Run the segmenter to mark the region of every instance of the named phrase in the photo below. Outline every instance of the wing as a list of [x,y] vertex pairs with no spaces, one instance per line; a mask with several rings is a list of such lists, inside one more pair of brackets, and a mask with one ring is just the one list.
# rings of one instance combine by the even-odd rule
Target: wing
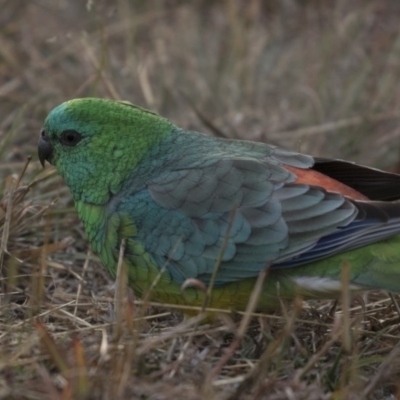
[[136,195],[132,211],[138,224],[140,238],[159,266],[165,265],[174,280],[181,283],[188,278],[197,278],[208,284],[226,238],[226,243],[216,282],[217,285],[255,276],[268,265],[272,268],[292,267],[327,257],[341,251],[361,246],[391,235],[399,230],[398,209],[391,203],[354,201],[340,194],[327,191],[321,187],[296,183],[296,175],[284,166],[307,169],[314,163],[311,157],[268,147],[268,155],[254,157],[251,151],[233,152],[228,148],[225,152],[204,156],[203,162],[199,162],[199,156],[195,157],[196,163],[167,169],[148,182],[147,188]]
[[315,158],[315,162],[313,166],[313,170],[318,171],[326,175],[343,183],[367,196],[371,200],[396,200],[400,199],[400,175],[372,168],[359,165],[348,161],[331,159]]

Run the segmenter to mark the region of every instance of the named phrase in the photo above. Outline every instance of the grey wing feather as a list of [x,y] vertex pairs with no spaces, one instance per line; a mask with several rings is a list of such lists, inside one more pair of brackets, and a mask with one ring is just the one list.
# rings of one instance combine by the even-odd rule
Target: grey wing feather
[[[262,156],[260,149],[250,142],[245,142],[247,152],[229,149],[232,144],[225,144],[226,153],[220,151],[217,155],[209,155],[205,162],[199,163],[197,157],[195,163],[184,166],[177,165],[149,181],[147,188],[150,198],[163,210],[167,210],[170,218],[180,220],[186,227],[181,235],[171,236],[169,241],[162,239],[161,251],[153,245],[151,250],[155,258],[169,259],[168,270],[179,283],[187,278],[196,277],[207,283],[210,278],[227,232],[232,210],[236,210],[234,221],[229,230],[229,240],[223,255],[216,284],[220,284],[254,276],[268,264],[295,257],[314,246],[321,236],[333,233],[340,227],[349,224],[357,215],[357,208],[342,196],[326,192],[322,189],[293,183],[295,175],[280,163],[307,169],[312,163],[312,157],[268,147],[268,155]],[[164,235],[162,229],[145,238],[146,243]],[[182,240],[175,251],[170,253],[177,240]]]

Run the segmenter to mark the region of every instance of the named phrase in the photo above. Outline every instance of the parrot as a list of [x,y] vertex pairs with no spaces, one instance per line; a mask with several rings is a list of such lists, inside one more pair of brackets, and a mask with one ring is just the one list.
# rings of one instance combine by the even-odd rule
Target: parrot
[[344,264],[348,270],[348,288],[352,291],[378,289],[400,294],[400,175],[342,160],[316,157],[258,142],[217,137],[183,129],[157,114],[128,102],[89,97],[66,101],[52,110],[46,118],[39,136],[38,157],[44,168],[46,160],[54,166],[71,191],[79,218],[83,224],[92,249],[111,276],[115,278],[120,257],[126,271],[128,284],[138,297],[148,296],[153,301],[173,306],[201,307],[210,288],[208,307],[244,311],[260,274],[266,273],[255,309],[261,312],[277,308],[282,300],[289,301],[299,296],[305,299],[334,299],[340,296],[343,286],[342,272]]

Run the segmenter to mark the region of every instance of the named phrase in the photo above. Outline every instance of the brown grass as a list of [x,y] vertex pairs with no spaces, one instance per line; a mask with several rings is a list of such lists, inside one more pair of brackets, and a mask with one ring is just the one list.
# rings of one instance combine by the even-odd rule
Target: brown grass
[[[322,156],[339,157],[399,171],[400,65],[400,6],[390,1],[325,1],[197,0],[100,1],[0,0],[0,172],[1,178],[0,227],[0,399],[365,399],[394,398],[399,395],[399,316],[394,302],[383,293],[370,293],[351,300],[345,290],[340,302],[294,302],[273,315],[234,315],[222,312],[213,323],[199,323],[198,318],[184,319],[180,313],[156,304],[141,304],[122,283],[124,275],[114,284],[92,254],[65,185],[51,169],[41,170],[36,155],[36,144],[41,124],[49,110],[64,100],[87,95],[125,99],[157,111],[183,127],[226,136],[262,140]],[[28,155],[34,159],[26,165]]]

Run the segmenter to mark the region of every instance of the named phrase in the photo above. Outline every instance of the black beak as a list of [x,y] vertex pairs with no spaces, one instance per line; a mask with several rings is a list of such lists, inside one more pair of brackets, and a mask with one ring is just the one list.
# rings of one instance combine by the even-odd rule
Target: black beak
[[48,136],[46,135],[45,131],[42,131],[40,135],[39,141],[38,144],[38,155],[40,162],[44,168],[46,160],[51,163],[51,156],[53,151],[53,147]]

